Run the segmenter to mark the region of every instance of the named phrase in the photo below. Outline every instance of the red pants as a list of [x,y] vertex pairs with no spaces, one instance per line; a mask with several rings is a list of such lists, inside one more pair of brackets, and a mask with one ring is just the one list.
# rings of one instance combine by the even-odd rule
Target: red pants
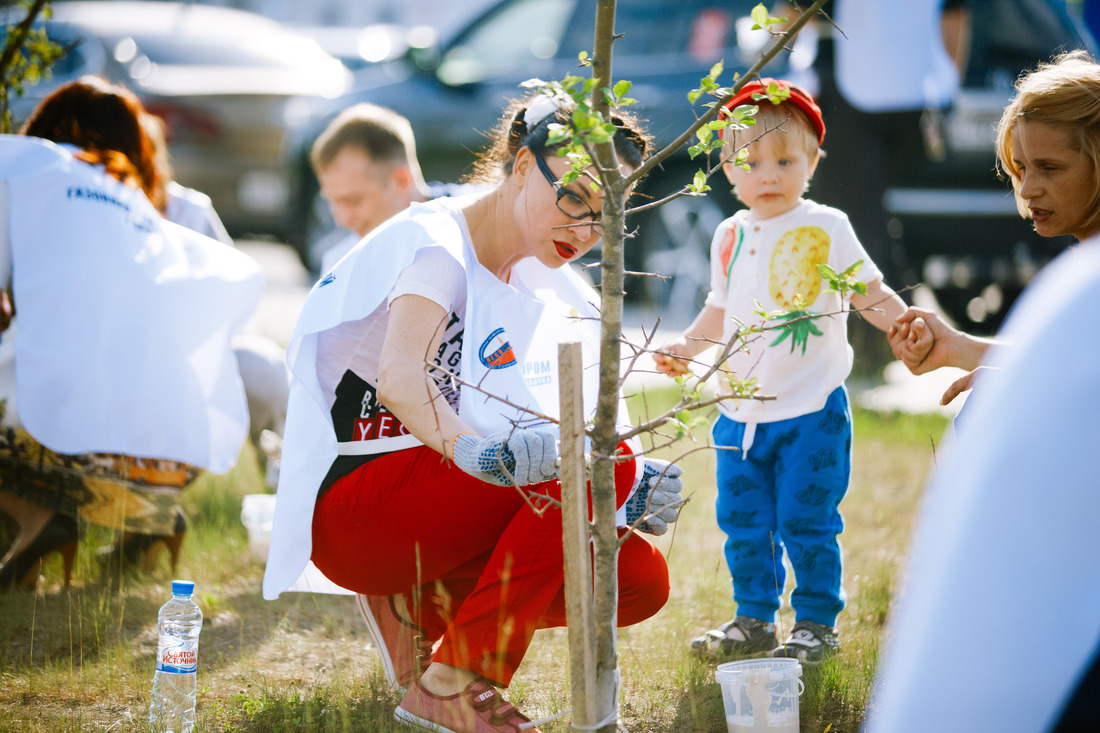
[[[561,511],[550,506],[541,516],[529,507],[515,487],[498,487],[471,477],[425,446],[381,456],[335,482],[318,502],[312,525],[312,560],[325,575],[343,587],[368,595],[403,595],[430,639],[443,639],[432,660],[469,670],[505,686],[509,683],[537,629],[566,625]],[[666,603],[669,591],[668,568],[661,553],[643,537],[632,532],[620,548],[618,568],[619,597],[618,626],[633,625],[655,614]],[[617,502],[623,502],[634,479],[634,461],[623,462],[615,468]],[[526,493],[560,497],[559,481],[525,487]]]

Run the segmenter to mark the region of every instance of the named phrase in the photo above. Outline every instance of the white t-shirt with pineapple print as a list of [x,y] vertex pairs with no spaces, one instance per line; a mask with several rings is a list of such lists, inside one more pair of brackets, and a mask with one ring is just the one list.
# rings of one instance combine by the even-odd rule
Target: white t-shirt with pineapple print
[[[747,335],[743,348],[730,356],[725,365],[739,380],[758,379],[754,387],[759,395],[774,395],[774,400],[739,399],[720,402],[720,408],[729,418],[746,423],[775,422],[822,410],[829,394],[844,382],[852,368],[853,352],[847,338],[847,304],[820,276],[817,264],[826,264],[839,273],[861,259],[864,263],[855,278],[867,284],[882,278],[881,272],[868,257],[843,211],[805,200],[786,214],[760,220],[749,210],[741,210],[718,226],[711,245],[711,290],[706,304],[725,311],[723,342],[728,342],[738,328],[737,321],[750,328],[763,325],[766,331]],[[765,319],[754,311],[794,311],[791,318]],[[729,379],[720,379],[722,391],[729,392]],[[796,313],[821,316],[807,318]]]

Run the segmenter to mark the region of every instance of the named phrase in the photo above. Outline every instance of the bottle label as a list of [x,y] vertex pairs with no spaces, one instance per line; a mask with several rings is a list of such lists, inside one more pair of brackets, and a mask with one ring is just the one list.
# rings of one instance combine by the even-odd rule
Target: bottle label
[[158,642],[157,659],[156,667],[157,671],[175,674],[182,674],[195,673],[197,668],[197,640],[181,640],[161,636]]

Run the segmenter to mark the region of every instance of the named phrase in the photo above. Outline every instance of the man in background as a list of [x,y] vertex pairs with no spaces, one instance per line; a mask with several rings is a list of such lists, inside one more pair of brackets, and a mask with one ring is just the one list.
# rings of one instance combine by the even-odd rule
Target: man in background
[[361,102],[338,114],[314,143],[310,153],[311,164],[320,185],[321,195],[330,203],[335,222],[352,233],[323,253],[320,272],[327,272],[360,240],[379,225],[411,204],[451,193],[450,187],[443,184],[429,186],[424,180],[417,157],[413,133],[409,120],[389,109]]

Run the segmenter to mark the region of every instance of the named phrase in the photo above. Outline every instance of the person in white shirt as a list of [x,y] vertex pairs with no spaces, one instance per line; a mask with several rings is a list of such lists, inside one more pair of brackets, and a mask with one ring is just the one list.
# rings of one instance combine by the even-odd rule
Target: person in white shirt
[[248,428],[246,405],[230,343],[258,302],[263,283],[257,263],[242,253],[162,219],[152,202],[158,187],[151,140],[141,119],[146,113],[134,93],[94,76],[59,86],[37,106],[18,136],[0,136],[0,285],[11,288],[15,319],[2,337],[9,396],[0,443],[0,509],[14,518],[20,529],[0,568],[0,587],[36,583],[38,560],[55,551],[64,556],[67,583],[77,536],[77,519],[121,530],[117,551],[144,555],[163,544],[168,546],[174,568],[185,526],[178,493],[204,468],[223,473],[235,464]]

